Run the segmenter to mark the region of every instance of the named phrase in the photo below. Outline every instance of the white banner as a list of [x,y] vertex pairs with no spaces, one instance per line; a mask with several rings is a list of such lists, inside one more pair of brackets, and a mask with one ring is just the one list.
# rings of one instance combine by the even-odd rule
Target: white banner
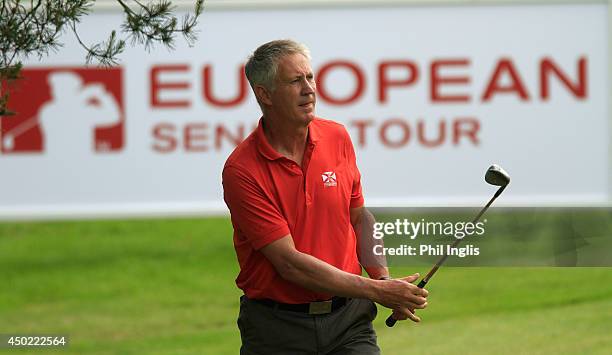
[[[224,161],[236,144],[250,133],[261,114],[240,68],[254,48],[272,39],[293,38],[309,46],[318,87],[317,116],[342,122],[353,136],[368,206],[474,205],[486,201],[494,190],[482,180],[489,163],[500,163],[513,178],[501,202],[514,205],[605,204],[609,202],[608,21],[606,4],[565,5],[348,8],[273,10],[228,10],[207,12],[201,17],[198,42],[191,48],[179,40],[175,51],[158,48],[148,53],[138,46],[124,52],[120,68],[83,67],[85,52],[68,33],[62,38],[67,43],[59,52],[41,60],[28,59],[22,84],[12,95],[12,106],[19,114],[0,118],[2,130],[0,156],[0,216],[4,218],[57,216],[161,214],[225,211],[220,176]],[[86,44],[102,40],[101,36],[119,27],[123,16],[117,12],[89,15],[79,29]]]

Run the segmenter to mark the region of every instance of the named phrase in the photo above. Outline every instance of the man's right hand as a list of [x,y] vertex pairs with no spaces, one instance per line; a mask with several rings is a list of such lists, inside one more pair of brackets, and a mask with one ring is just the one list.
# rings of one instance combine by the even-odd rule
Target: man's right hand
[[422,309],[427,307],[427,302],[428,290],[419,288],[411,283],[419,279],[419,274],[417,273],[407,277],[395,279],[380,281],[379,296],[374,301],[388,308],[393,309],[393,318],[400,320],[410,319],[415,322],[420,322],[420,318],[414,314],[414,309]]

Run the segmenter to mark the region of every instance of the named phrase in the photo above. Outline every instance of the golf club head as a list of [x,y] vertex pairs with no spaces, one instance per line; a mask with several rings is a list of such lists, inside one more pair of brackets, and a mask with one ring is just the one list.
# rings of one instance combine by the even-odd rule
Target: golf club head
[[502,168],[496,164],[492,164],[487,170],[485,176],[485,181],[491,185],[500,186],[504,186],[508,185],[510,181],[510,177],[508,173]]

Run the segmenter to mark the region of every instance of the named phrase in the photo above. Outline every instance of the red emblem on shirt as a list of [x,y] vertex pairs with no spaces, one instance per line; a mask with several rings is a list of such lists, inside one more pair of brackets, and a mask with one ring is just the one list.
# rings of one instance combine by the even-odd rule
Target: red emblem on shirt
[[332,187],[337,186],[337,182],[336,175],[334,172],[328,171],[330,172],[324,172],[322,175],[322,179],[325,187]]

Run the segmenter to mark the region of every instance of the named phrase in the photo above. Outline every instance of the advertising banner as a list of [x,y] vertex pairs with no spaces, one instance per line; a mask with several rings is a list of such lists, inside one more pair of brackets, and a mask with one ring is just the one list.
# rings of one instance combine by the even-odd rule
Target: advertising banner
[[[477,205],[486,200],[492,191],[482,178],[490,163],[501,164],[513,177],[501,205],[599,205],[609,203],[609,156],[608,9],[606,4],[564,4],[550,5],[343,7],[331,8],[223,10],[205,12],[200,20],[198,39],[191,48],[179,37],[175,49],[131,47],[121,56],[121,65],[110,68],[84,65],[85,52],[69,32],[62,37],[66,45],[47,57],[26,59],[22,79],[13,90],[9,107],[18,113],[0,118],[0,218],[221,213],[226,211],[222,198],[221,171],[228,154],[255,128],[261,114],[242,69],[248,57],[258,46],[273,39],[292,38],[310,47],[317,88],[317,115],[344,124],[355,145],[367,206],[422,206]],[[122,13],[100,12],[87,17],[78,29],[84,42],[93,44],[121,25]]]

